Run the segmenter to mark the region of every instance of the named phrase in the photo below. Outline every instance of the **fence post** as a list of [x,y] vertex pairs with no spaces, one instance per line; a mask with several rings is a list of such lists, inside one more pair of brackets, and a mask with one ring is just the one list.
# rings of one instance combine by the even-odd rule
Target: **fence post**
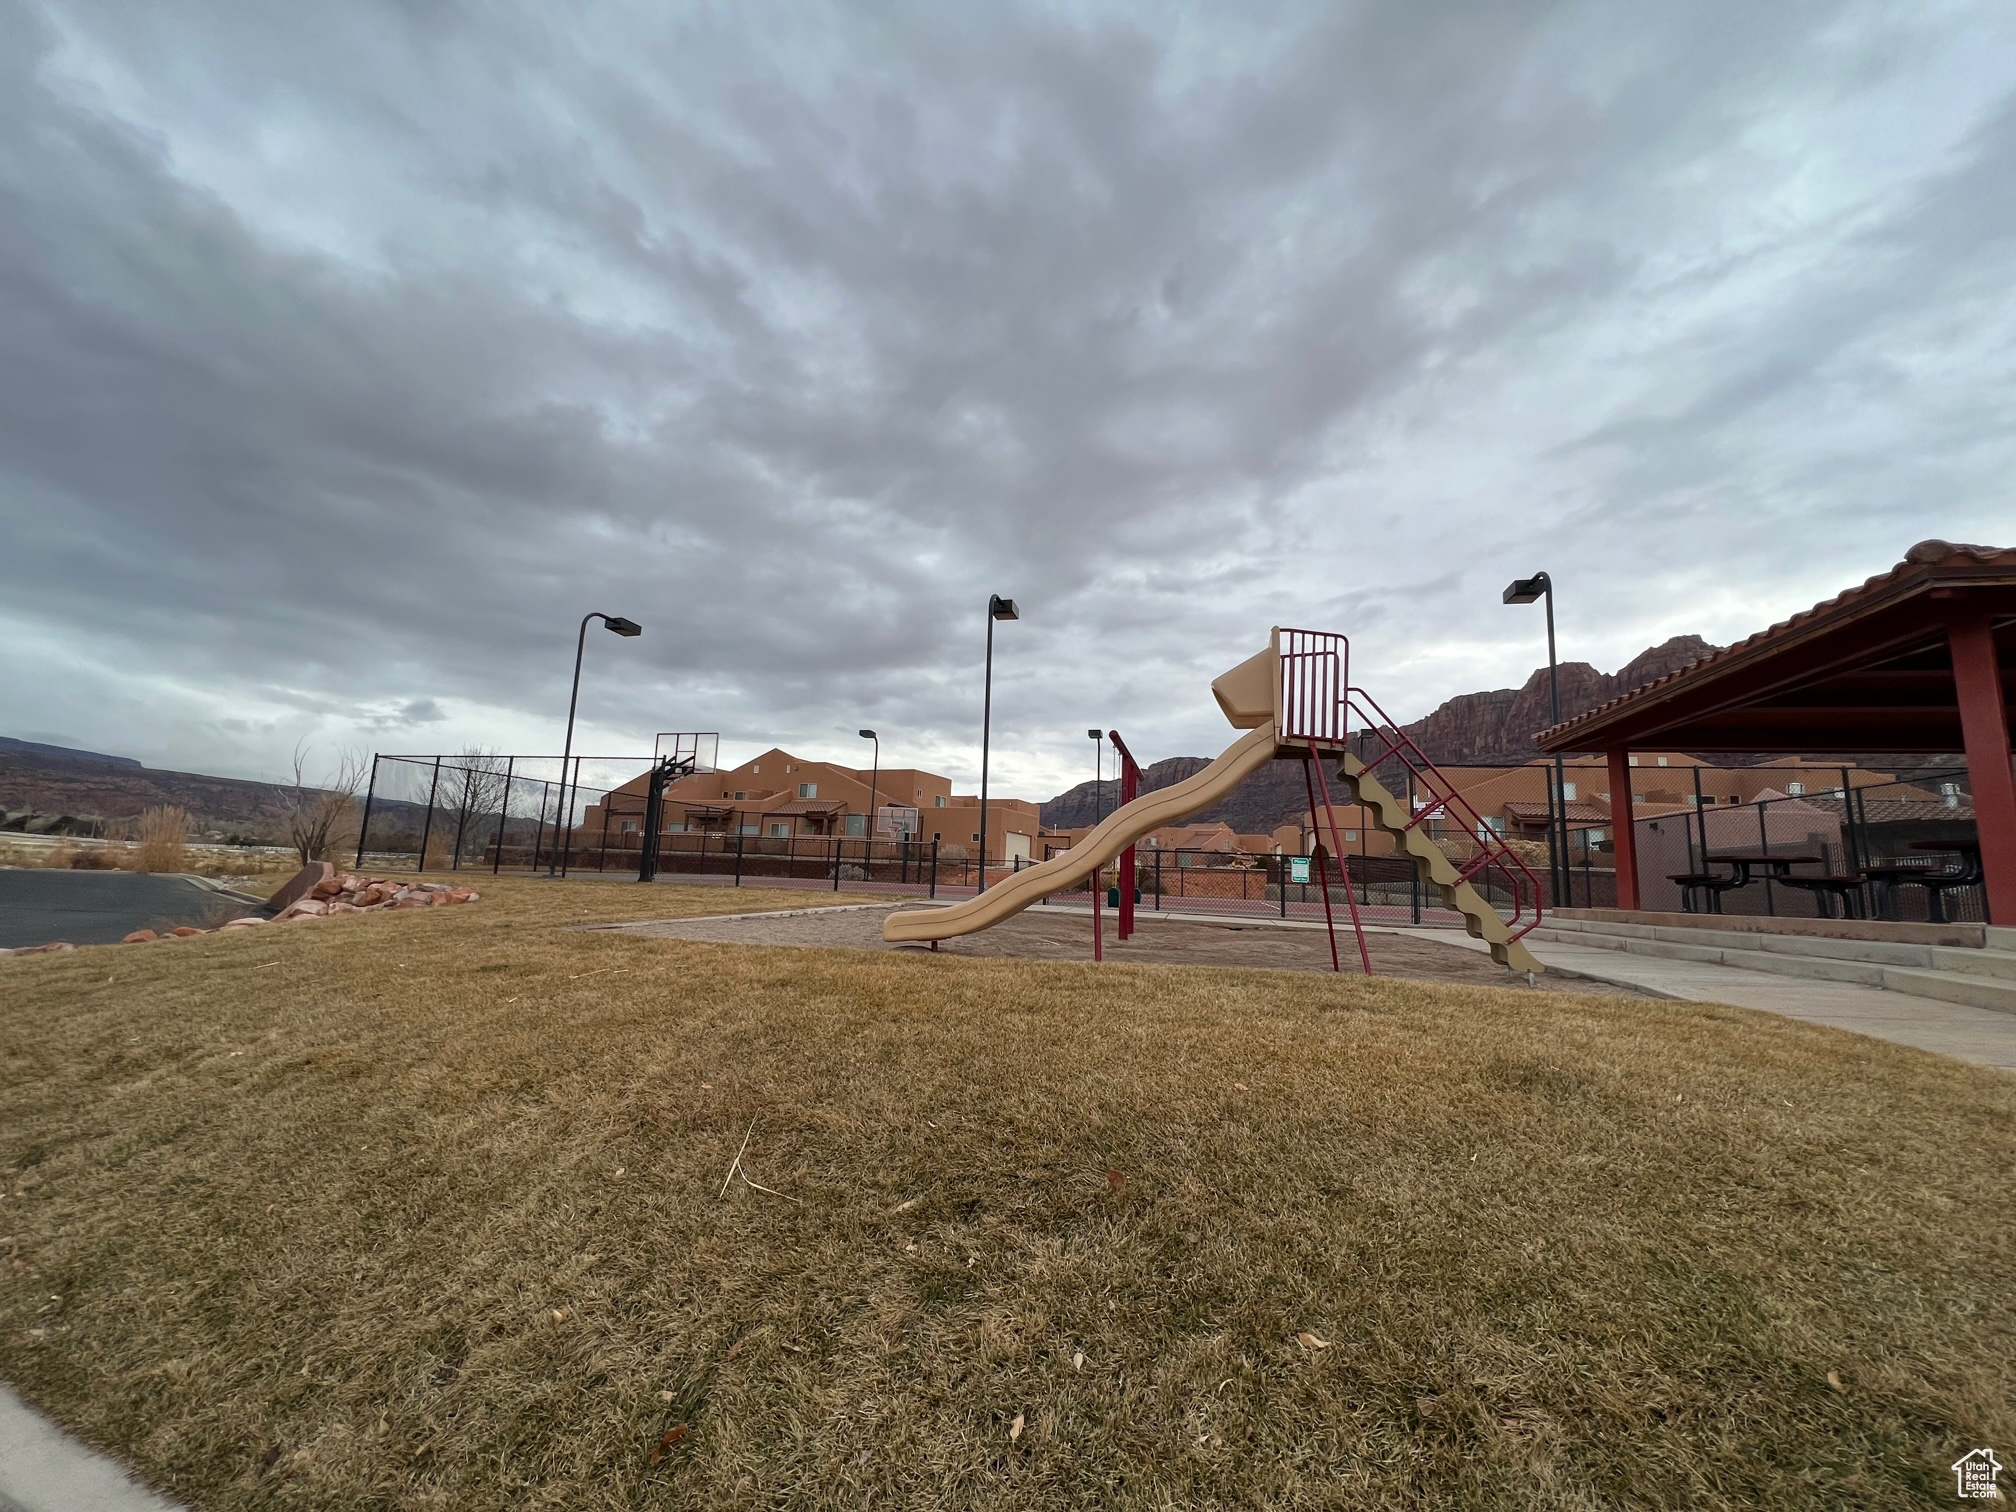
[[929,888],[928,897],[935,899],[936,895],[938,879],[939,841],[935,834],[931,843]]
[[1286,890],[1289,883],[1289,862],[1284,852],[1277,860],[1277,887],[1280,917],[1285,920],[1287,916],[1287,897]]
[[579,768],[582,758],[576,756],[573,763],[572,779],[570,784],[563,762],[562,779],[565,828],[563,841],[560,848],[559,869],[561,877],[566,877],[571,859],[571,845],[573,828],[571,812],[573,797],[578,794]]
[[375,791],[375,778],[380,758],[378,754],[374,753],[372,766],[360,828],[355,865],[355,869],[362,871],[366,840]]
[[[1758,816],[1760,843],[1763,853],[1768,857],[1769,849],[1769,839],[1765,816],[1766,805],[1761,802],[1756,805]],[[1767,907],[1767,914],[1775,916],[1775,904],[1769,868],[1767,866],[1765,880],[1765,896]]]
[[438,788],[438,782],[441,757],[437,756],[434,759],[432,780],[415,872],[425,872],[427,851],[430,838],[435,798]]
[[542,779],[542,791],[538,814],[538,822],[531,864],[533,870],[537,869],[543,850],[545,822],[545,811],[551,792],[551,781]]
[[1155,871],[1156,895],[1155,910],[1159,912],[1162,908],[1162,897],[1163,887],[1162,870],[1163,852],[1158,846],[1155,856]]
[[742,885],[742,880],[744,845],[745,838],[738,823],[736,838],[734,877],[733,885],[738,888]]
[[[1422,919],[1422,894],[1420,861],[1405,849],[1404,842],[1397,842],[1399,846],[1399,852],[1409,863],[1411,921],[1418,926]],[[1410,824],[1415,814],[1416,796],[1416,779],[1414,769],[1409,765],[1407,775],[1408,817]]]
[[475,795],[469,769],[464,768],[464,792],[459,810],[455,841],[451,853],[451,872],[459,870],[460,851],[465,838],[469,811],[469,805]]
[[501,864],[502,846],[504,842],[515,762],[515,756],[507,757],[507,771],[500,804],[500,816],[494,845],[493,864],[493,875],[497,875]]
[[835,836],[833,847],[833,891],[838,892],[840,888],[840,873],[842,850],[842,841]]

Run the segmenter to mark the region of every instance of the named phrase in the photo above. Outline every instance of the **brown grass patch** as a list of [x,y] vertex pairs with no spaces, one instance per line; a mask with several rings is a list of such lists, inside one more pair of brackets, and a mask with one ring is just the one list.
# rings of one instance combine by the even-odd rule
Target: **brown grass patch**
[[[818,895],[502,879],[475,905],[4,963],[0,1029],[0,1372],[65,1422],[200,1507],[1339,1506],[1909,1507],[1946,1494],[1945,1465],[1971,1447],[2015,1442],[2016,1275],[2007,1220],[2016,1155],[2016,1080],[1911,1050],[1732,1009],[1352,979],[720,946],[566,930],[561,923],[810,904]],[[721,1186],[744,1136],[749,1182]]]

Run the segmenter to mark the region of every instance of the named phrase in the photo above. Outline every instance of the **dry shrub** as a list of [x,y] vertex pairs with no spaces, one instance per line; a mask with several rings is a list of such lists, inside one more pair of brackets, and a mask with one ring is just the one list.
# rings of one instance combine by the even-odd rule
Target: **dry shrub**
[[192,828],[191,815],[179,807],[163,805],[149,808],[141,814],[138,826],[138,844],[133,854],[132,866],[135,870],[150,873],[179,872],[186,869],[188,862],[188,843]]
[[61,863],[71,869],[110,870],[120,869],[125,856],[122,852],[110,846],[92,847],[70,847],[59,853],[65,858]]

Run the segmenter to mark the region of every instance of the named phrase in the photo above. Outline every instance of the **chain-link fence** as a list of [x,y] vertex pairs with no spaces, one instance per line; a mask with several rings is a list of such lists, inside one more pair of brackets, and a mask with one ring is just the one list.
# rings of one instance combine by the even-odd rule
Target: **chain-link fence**
[[357,865],[430,871],[479,869],[494,872],[576,868],[585,839],[582,816],[619,788],[643,778],[655,765],[648,757],[538,757],[463,753],[451,755],[382,755],[374,757],[359,839]]
[[1876,776],[1847,768],[1831,785],[1808,769],[1784,777],[1785,788],[1744,804],[1716,803],[1710,791],[1719,773],[1709,768],[1687,774],[1696,801],[1663,815],[1641,818],[1635,824],[1641,907],[1651,911],[1696,911],[1748,916],[1843,917],[1905,921],[1986,922],[1980,851],[1964,767],[1915,772],[1908,780],[1871,780]]

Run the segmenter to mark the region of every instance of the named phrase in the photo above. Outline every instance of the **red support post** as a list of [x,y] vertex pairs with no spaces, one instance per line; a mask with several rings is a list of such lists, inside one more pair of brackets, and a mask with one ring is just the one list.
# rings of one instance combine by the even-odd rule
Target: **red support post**
[[[1136,877],[1136,848],[1131,844],[1122,851],[1119,861],[1118,878],[1119,894],[1117,939],[1127,941],[1134,932]],[[1117,732],[1108,731],[1109,738],[1120,757],[1122,765],[1120,802],[1122,807],[1134,801],[1139,795],[1140,768]]]
[[2012,770],[2011,741],[1991,620],[1985,613],[1950,623],[1948,637],[1981,858],[1988,919],[1996,926],[2016,926],[2016,770]]
[[1091,910],[1093,937],[1093,959],[1095,963],[1103,961],[1103,935],[1100,898],[1101,878],[1099,869],[1095,867],[1091,879]]
[[1632,797],[1632,769],[1627,750],[1621,748],[1608,751],[1614,865],[1616,869],[1617,907],[1623,910],[1638,910],[1641,905],[1635,845],[1634,812]]

